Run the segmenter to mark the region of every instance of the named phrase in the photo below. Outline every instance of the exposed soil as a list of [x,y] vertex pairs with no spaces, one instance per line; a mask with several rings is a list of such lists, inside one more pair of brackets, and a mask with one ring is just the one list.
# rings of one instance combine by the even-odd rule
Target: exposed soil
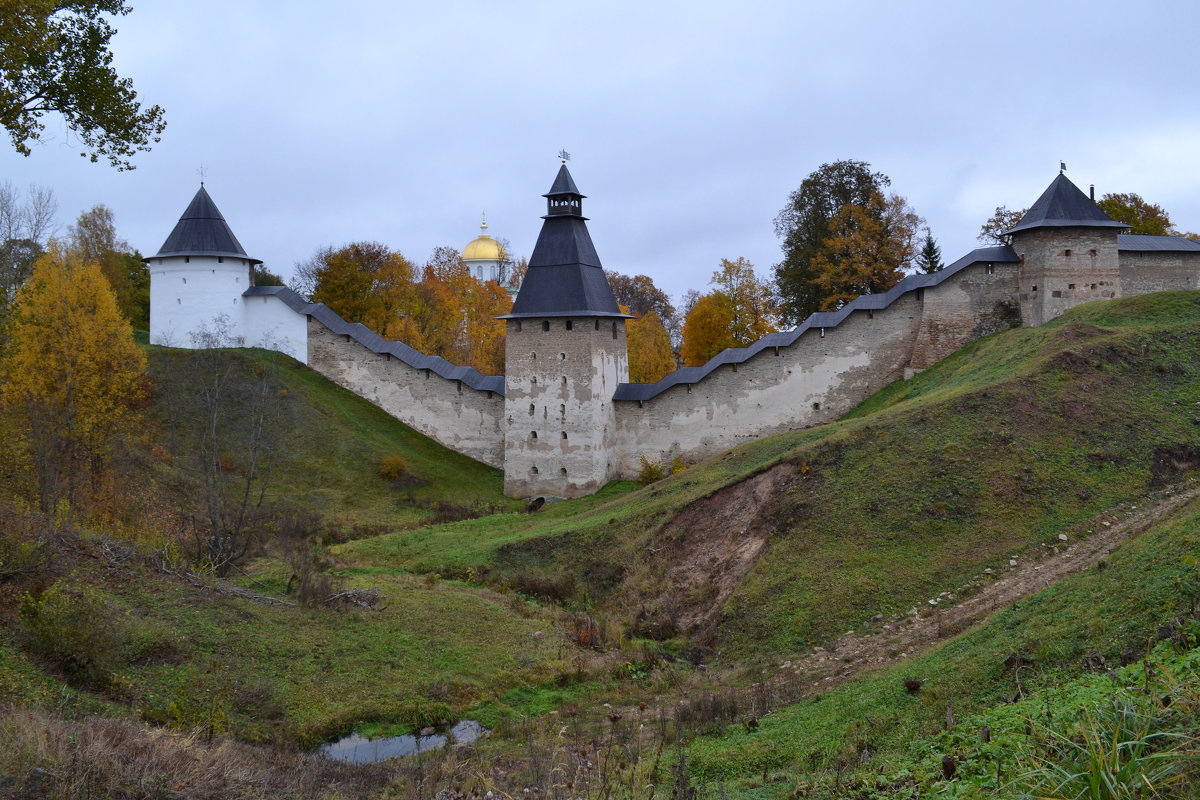
[[668,585],[674,588],[679,609],[676,624],[680,630],[696,633],[710,629],[718,619],[720,611],[758,559],[770,534],[769,514],[763,514],[764,509],[783,494],[783,488],[798,469],[792,463],[781,463],[748,479],[727,487],[685,508],[665,530],[663,547],[652,548],[652,557],[664,559],[670,565],[664,574]]
[[815,648],[812,653],[785,663],[780,678],[785,681],[803,674],[809,690],[826,690],[857,674],[906,658],[938,641],[956,635],[999,609],[1026,598],[1071,574],[1097,564],[1127,540],[1138,535],[1200,495],[1200,486],[1167,488],[1146,499],[1146,503],[1112,509],[1097,516],[1088,527],[1096,532],[1078,540],[1061,542],[1059,546],[1047,549],[1041,558],[1019,556],[1012,565],[978,577],[977,592],[963,599],[954,599],[953,590],[939,597],[937,605],[927,605],[901,618],[877,622],[883,629],[870,633],[849,632],[823,648]]

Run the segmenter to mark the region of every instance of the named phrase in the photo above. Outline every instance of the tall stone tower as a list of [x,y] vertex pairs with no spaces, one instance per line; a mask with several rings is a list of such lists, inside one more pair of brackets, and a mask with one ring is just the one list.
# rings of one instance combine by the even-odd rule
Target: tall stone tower
[[564,161],[548,194],[543,226],[530,259],[526,276],[507,320],[505,400],[505,494],[516,497],[577,497],[592,494],[615,476],[618,464],[613,451],[616,429],[612,398],[618,384],[629,381],[625,321],[609,286],[582,214],[582,198]]
[[1125,225],[1110,218],[1086,195],[1068,179],[1060,173],[1014,228],[1006,232],[1012,235],[1012,246],[1020,259],[1019,300],[1023,325],[1038,326],[1076,305],[1096,299],[1107,299],[1122,295],[1117,234]]

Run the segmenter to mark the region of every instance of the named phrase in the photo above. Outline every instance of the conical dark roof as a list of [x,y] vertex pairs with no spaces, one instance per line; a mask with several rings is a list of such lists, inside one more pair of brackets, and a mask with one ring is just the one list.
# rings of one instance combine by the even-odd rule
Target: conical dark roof
[[1109,227],[1128,228],[1125,224],[1112,220],[1085,194],[1068,179],[1061,172],[1032,206],[1017,225],[1004,233],[1010,234],[1025,230],[1046,227]]
[[561,166],[554,182],[549,192],[543,196],[548,197],[557,195],[572,194],[582,197],[587,197],[580,193],[564,162]]
[[263,263],[257,259],[250,259],[202,184],[200,188],[155,257],[184,256],[216,256],[248,259],[254,263]]
[[[627,317],[620,310],[608,283],[586,225],[586,218],[575,211],[544,215],[543,226],[529,261],[527,272],[510,314],[500,318],[583,316]],[[565,195],[582,197],[564,163],[546,197]]]

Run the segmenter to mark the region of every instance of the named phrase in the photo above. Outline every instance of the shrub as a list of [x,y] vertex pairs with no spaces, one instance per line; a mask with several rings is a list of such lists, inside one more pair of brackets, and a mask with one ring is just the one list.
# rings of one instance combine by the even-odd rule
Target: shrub
[[380,460],[377,469],[380,476],[386,480],[393,481],[399,480],[407,474],[408,467],[407,460],[402,456],[398,454],[392,454],[384,457]]
[[673,476],[680,473],[687,469],[687,467],[680,458],[676,457],[672,462],[670,472]]
[[94,587],[71,587],[61,580],[51,584],[37,599],[27,594],[20,612],[20,629],[25,647],[62,670],[70,681],[91,688],[106,689],[113,685],[116,672],[123,666],[129,643],[128,627],[114,614]]
[[641,468],[637,481],[642,485],[645,486],[663,479],[667,474],[667,468],[661,464],[649,460],[644,456],[640,456]]

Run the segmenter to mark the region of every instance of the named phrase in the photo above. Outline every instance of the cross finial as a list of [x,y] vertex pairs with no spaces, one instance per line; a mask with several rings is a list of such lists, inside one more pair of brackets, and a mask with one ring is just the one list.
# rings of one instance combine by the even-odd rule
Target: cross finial
[[205,185],[204,184],[205,178],[207,174],[207,170],[202,163],[196,172],[199,176],[201,180],[201,186]]
[[565,149],[561,149],[557,155],[562,159],[562,163],[565,165],[567,161],[571,159],[571,154],[567,151]]

